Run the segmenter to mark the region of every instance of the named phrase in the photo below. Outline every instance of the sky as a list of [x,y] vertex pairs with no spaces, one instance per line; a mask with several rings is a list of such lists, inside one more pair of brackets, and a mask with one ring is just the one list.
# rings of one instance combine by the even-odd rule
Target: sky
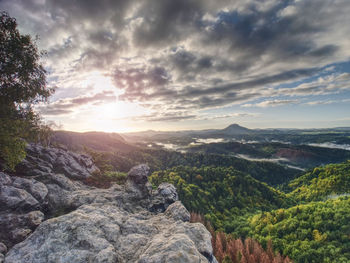
[[16,19],[21,33],[39,37],[38,46],[47,53],[42,60],[48,72],[48,85],[56,87],[56,91],[48,104],[36,106],[45,120],[55,122],[61,129],[77,131],[93,131],[122,132],[146,130],[175,130],[221,128],[233,123],[252,128],[318,128],[350,126],[350,0],[265,0],[237,0],[233,1],[189,0],[0,0],[0,10],[6,11]]

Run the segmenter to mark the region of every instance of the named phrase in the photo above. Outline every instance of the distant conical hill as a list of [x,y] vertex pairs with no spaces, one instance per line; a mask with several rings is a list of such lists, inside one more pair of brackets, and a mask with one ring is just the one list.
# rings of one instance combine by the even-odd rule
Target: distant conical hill
[[254,131],[247,128],[241,126],[237,124],[232,124],[220,131],[226,134],[245,134],[253,132]]

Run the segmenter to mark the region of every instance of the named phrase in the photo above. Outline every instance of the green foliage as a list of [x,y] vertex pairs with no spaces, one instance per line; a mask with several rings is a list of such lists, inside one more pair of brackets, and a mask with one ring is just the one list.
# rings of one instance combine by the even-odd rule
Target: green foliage
[[[234,154],[242,154],[250,156],[252,158],[280,158],[280,157],[288,159],[290,164],[305,168],[310,168],[315,166],[329,163],[342,162],[350,159],[350,152],[343,149],[336,149],[317,147],[307,145],[293,144],[279,143],[275,142],[253,143],[248,144],[236,142],[224,142],[220,143],[215,143],[207,144],[191,147],[191,152],[198,152],[214,154],[223,154],[227,155]],[[285,135],[283,139],[285,142],[289,135]],[[260,138],[260,141],[267,139]],[[272,139],[276,141],[276,138]]]
[[278,209],[256,215],[250,219],[251,235],[261,243],[266,245],[268,240],[272,240],[274,248],[293,259],[296,262],[350,262],[350,199],[347,197],[342,198],[317,202],[313,202],[308,204],[295,206],[288,209]]
[[84,149],[92,158],[94,163],[100,170],[102,174],[115,170],[112,168],[114,168],[110,163],[108,158],[107,157],[108,153],[106,153],[94,151],[88,148],[84,148]]
[[17,163],[21,161],[25,155],[25,144],[24,140],[40,140],[46,138],[48,127],[41,123],[39,115],[34,112],[32,106],[41,101],[46,101],[48,97],[52,94],[54,90],[46,86],[46,73],[39,61],[41,55],[37,48],[35,43],[29,35],[21,35],[18,30],[16,20],[3,11],[0,15],[0,128],[0,164],[6,169],[13,170]]
[[287,257],[280,256],[280,253],[274,253],[271,242],[268,242],[267,248],[265,249],[255,240],[248,238],[243,239],[241,238],[236,238],[230,234],[226,234],[220,231],[214,231],[211,225],[202,215],[192,212],[190,222],[199,222],[206,226],[212,237],[211,240],[214,255],[219,263],[240,263],[244,262],[257,263],[289,263],[293,262]]
[[[332,195],[342,196],[349,193],[349,181],[350,161],[342,164],[334,164],[315,168],[290,182],[288,187],[295,190],[286,195],[255,179],[246,174],[229,167],[176,167],[163,171],[154,172],[150,178],[151,182],[156,185],[164,181],[171,182],[177,187],[180,199],[189,210],[204,214],[203,222],[210,222],[217,229],[229,233],[232,238],[255,239],[267,250],[271,241],[276,252],[289,257],[296,262],[350,262],[350,196],[337,197]],[[229,258],[223,253],[224,249],[216,249],[222,262],[229,262]],[[311,200],[322,200],[322,201],[306,203]],[[210,231],[216,235],[214,231],[209,228]]]
[[316,167],[311,171],[295,179],[288,184],[289,188],[294,190],[287,195],[299,201],[311,201],[322,200],[329,197],[335,196],[339,194],[350,193],[350,161],[340,164],[333,164],[327,165],[323,167]]
[[90,177],[84,179],[84,183],[88,185],[100,188],[107,188],[111,187],[113,183],[120,184],[124,184],[127,178],[127,174],[122,172],[112,171],[107,171],[109,172],[94,174]]
[[227,156],[220,154],[186,153],[182,153],[173,151],[162,150],[140,149],[127,152],[97,152],[90,149],[84,149],[93,157],[95,162],[100,169],[105,165],[109,167],[108,170],[115,170],[127,172],[132,167],[141,163],[147,163],[150,167],[152,171],[163,170],[178,166],[195,166],[193,167],[210,166],[233,167],[239,171],[250,174],[254,178],[272,185],[284,183],[295,177],[298,171],[286,168],[280,165],[269,162],[254,162],[234,157],[235,156]]
[[[7,126],[7,122],[0,118],[0,161],[2,158],[8,169],[13,170],[18,163],[26,156],[25,149],[25,141],[17,136],[12,135],[20,133],[16,130],[23,128],[15,123],[11,126]],[[21,122],[16,122],[19,124]]]
[[150,177],[151,184],[158,185],[162,182],[170,182],[176,186],[180,199],[189,210],[198,212],[204,214],[207,220],[211,222],[215,228],[224,230],[231,233],[234,228],[233,219],[246,213],[261,210],[267,210],[279,207],[285,207],[291,203],[284,194],[242,172],[236,170],[231,167],[203,167],[199,168],[184,166],[180,166],[167,170],[154,172]]

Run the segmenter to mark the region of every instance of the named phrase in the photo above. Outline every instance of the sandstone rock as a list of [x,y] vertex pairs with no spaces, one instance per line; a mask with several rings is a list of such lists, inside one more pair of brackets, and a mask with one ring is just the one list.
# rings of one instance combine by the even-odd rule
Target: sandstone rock
[[210,262],[212,261],[214,257],[213,255],[213,251],[211,243],[211,235],[207,230],[203,224],[199,223],[186,223],[182,225],[178,224],[177,224],[172,227],[172,226],[168,229],[171,234],[185,233],[194,242],[195,246],[201,254],[205,256]]
[[127,192],[131,192],[135,198],[142,199],[149,197],[152,187],[150,183],[149,184],[148,179],[150,168],[145,164],[141,164],[139,165],[134,167],[128,172],[126,184],[126,190]]
[[33,229],[40,225],[44,220],[45,216],[41,211],[32,211],[25,215],[26,225]]
[[7,248],[5,244],[0,242],[0,253],[2,254],[6,254],[7,250]]
[[12,184],[12,180],[11,180],[10,176],[2,172],[0,172],[0,186],[3,185],[8,185]]
[[69,200],[70,192],[66,190],[62,189],[62,188],[55,184],[49,184],[47,185],[46,185],[48,189],[48,194],[47,198],[48,202],[48,212],[50,216],[56,216],[62,214],[62,212],[70,210],[70,204]]
[[157,189],[159,194],[164,198],[167,203],[171,204],[178,200],[178,195],[176,189],[173,184],[167,183],[161,183],[158,187]]
[[18,166],[17,170],[23,174],[28,176],[32,176],[43,175],[50,173],[62,173],[68,177],[76,179],[83,179],[89,177],[92,173],[100,171],[93,163],[91,157],[86,155],[78,154],[62,149],[48,147],[44,147],[36,144],[27,144],[27,156],[25,160]]
[[25,211],[36,210],[39,206],[39,202],[30,194],[26,191],[22,189],[17,188],[10,185],[0,185],[0,211],[8,210]]
[[148,178],[150,169],[146,164],[140,164],[140,165],[133,167],[128,173],[127,179],[132,181],[136,184],[144,185],[145,184],[148,182]]
[[40,211],[34,211],[24,214],[20,214],[8,212],[4,212],[0,213],[0,241],[5,243],[9,248],[15,244],[24,240],[44,219],[44,214]]
[[3,173],[1,178],[5,179],[0,181],[0,242],[4,242],[6,246],[10,248],[15,244],[24,240],[44,219],[44,214],[38,209],[44,209],[46,202],[46,198],[48,191],[47,187],[43,184],[33,179],[22,178],[14,176],[10,177]]
[[[39,263],[68,262],[82,263],[89,262],[105,263],[126,262],[207,262],[216,263],[212,250],[210,234],[202,224],[189,224],[189,214],[185,207],[179,202],[175,187],[170,184],[161,184],[156,191],[152,191],[148,181],[149,169],[147,165],[140,165],[131,169],[125,186],[114,185],[108,189],[99,189],[81,184],[68,178],[63,174],[55,174],[55,168],[56,158],[63,149],[49,150],[37,148],[38,155],[32,154],[30,158],[39,162],[45,169],[39,167],[40,173],[36,172],[35,178],[16,178],[4,179],[1,186],[0,201],[7,204],[7,208],[0,213],[0,242],[4,242],[8,246],[9,250],[5,256],[5,263]],[[30,205],[28,213],[15,208],[23,203],[23,199],[27,201],[30,195],[41,206],[44,202],[48,202],[48,211],[33,211],[35,206]],[[75,170],[73,163],[66,163],[61,159],[62,164],[71,167],[65,171]],[[43,213],[52,218],[44,221],[45,217]],[[16,194],[8,194],[11,190]],[[39,194],[39,189],[44,191]]]
[[[196,224],[185,223],[169,219],[162,214],[155,215],[146,211],[139,213],[130,213],[112,203],[103,205],[97,204],[84,205],[71,213],[45,221],[25,241],[18,244],[11,249],[6,256],[6,263],[21,262],[31,263],[68,262],[103,262],[107,263],[122,262],[211,262],[212,251],[205,241],[197,240],[199,238],[205,238],[210,245],[210,234],[205,228],[201,228]],[[196,233],[203,230],[202,234]]]
[[45,198],[48,193],[48,190],[46,186],[42,183],[36,180],[18,177],[14,177],[14,180],[12,184],[14,187],[26,190],[29,193],[37,200],[41,203],[43,202]]
[[166,215],[174,219],[175,220],[180,220],[186,222],[190,221],[190,214],[186,208],[184,207],[180,201],[176,201],[176,202],[172,204],[166,209],[165,214]]
[[31,229],[25,228],[18,228],[10,232],[11,240],[12,242],[17,243],[18,243],[24,240],[32,231]]
[[35,177],[36,179],[37,180],[45,184],[46,185],[53,184],[57,185],[61,188],[65,190],[70,191],[78,190],[81,186],[82,185],[77,182],[73,181],[66,177],[65,175],[61,174],[59,174],[47,173],[40,176]]
[[178,196],[176,190],[176,189],[172,184],[166,183],[161,183],[158,187],[156,193],[152,198],[151,205],[149,209],[150,211],[157,212],[164,212],[170,204],[171,204],[178,200]]
[[186,235],[182,234],[183,235],[172,235],[166,238],[166,240],[164,236],[160,235],[156,237],[146,251],[142,254],[140,258],[139,263],[152,263],[165,262],[169,263],[186,262],[196,262],[203,263],[209,261],[197,250],[193,249],[194,247],[193,243]]

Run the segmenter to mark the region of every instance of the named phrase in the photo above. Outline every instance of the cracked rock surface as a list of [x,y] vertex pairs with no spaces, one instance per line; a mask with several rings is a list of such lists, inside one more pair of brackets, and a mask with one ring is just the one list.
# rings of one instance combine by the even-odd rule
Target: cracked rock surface
[[[190,216],[187,210],[178,199],[175,187],[170,184],[163,184],[153,191],[148,181],[149,169],[145,164],[132,168],[128,175],[127,182],[124,186],[114,185],[108,189],[101,189],[90,187],[72,179],[77,177],[58,173],[52,170],[46,172],[42,171],[36,173],[32,171],[25,177],[8,176],[4,173],[0,173],[0,261],[8,263],[67,263],[79,263],[92,262],[96,263],[137,262],[143,263],[168,262],[217,262],[213,254],[210,234],[201,223],[189,223]],[[90,165],[88,162],[79,164],[83,166]],[[5,236],[1,229],[8,229]],[[50,165],[56,161],[47,160]],[[79,170],[87,170],[83,167]]]

